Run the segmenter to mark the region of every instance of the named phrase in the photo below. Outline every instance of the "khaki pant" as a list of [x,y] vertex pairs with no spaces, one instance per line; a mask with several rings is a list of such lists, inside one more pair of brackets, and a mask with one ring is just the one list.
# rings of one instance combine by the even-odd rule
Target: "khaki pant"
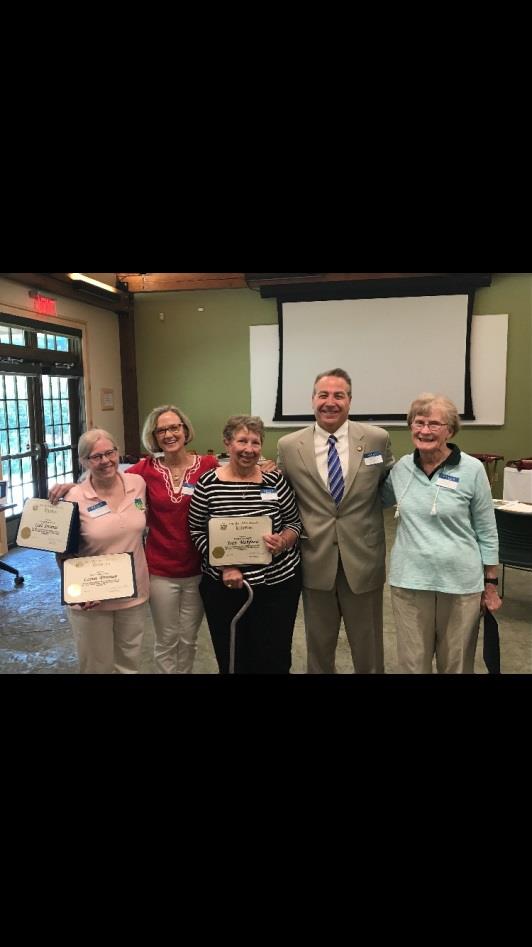
[[341,621],[343,617],[346,634],[349,644],[355,672],[361,674],[384,674],[383,623],[383,587],[358,595],[351,592],[340,561],[335,585],[331,591],[320,591],[304,587],[302,592],[307,646],[307,674],[335,674],[335,655]]
[[479,629],[481,593],[458,595],[431,591],[415,590],[391,587],[391,598],[397,634],[398,672],[406,674],[431,674],[433,658],[436,654],[436,665],[438,673],[474,674],[474,661]]
[[120,673],[138,673],[147,613],[146,603],[128,608],[105,611],[89,610],[85,611],[68,607],[68,617],[77,648],[80,667],[80,673],[103,674]]

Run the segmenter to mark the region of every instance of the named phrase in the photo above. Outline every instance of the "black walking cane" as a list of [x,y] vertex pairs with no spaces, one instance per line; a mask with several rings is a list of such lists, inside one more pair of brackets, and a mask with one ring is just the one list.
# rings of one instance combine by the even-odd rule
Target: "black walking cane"
[[243,585],[248,591],[248,597],[246,601],[232,619],[230,627],[230,650],[229,673],[234,675],[236,632],[236,625],[237,623],[250,606],[253,600],[253,591],[248,582],[244,580]]

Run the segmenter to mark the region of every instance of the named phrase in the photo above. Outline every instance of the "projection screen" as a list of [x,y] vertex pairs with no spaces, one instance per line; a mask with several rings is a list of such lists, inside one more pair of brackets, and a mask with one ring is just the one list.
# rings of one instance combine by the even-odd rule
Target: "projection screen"
[[474,420],[470,381],[470,347],[472,312],[467,295],[435,296],[294,302],[279,301],[279,323],[280,355],[275,421],[306,421],[314,418],[310,412],[310,395],[315,376],[321,372],[338,367],[345,369],[353,380],[351,418],[374,421],[404,419],[406,406],[422,391],[442,392],[454,401],[463,419]]

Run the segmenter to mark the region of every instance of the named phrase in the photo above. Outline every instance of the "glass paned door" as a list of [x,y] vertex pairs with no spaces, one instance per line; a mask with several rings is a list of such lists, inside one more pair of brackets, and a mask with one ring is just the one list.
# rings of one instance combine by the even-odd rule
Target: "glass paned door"
[[0,378],[0,455],[2,459],[2,477],[8,481],[5,504],[15,504],[15,509],[9,511],[8,515],[15,515],[21,512],[24,500],[37,494],[32,461],[29,408],[30,404],[30,396],[27,383],[32,380],[26,376],[21,376],[2,374]]
[[52,485],[77,479],[77,446],[79,417],[78,379],[44,375],[35,377],[3,374],[0,378],[0,453],[2,457],[3,478],[9,481],[5,503],[16,504],[10,515],[21,514],[24,501],[33,496],[46,497]]

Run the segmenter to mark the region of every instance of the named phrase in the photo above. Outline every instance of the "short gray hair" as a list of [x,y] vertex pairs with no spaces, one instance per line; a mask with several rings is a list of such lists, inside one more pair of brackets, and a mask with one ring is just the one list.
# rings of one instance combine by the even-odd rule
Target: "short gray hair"
[[142,441],[143,445],[149,454],[153,455],[162,452],[154,433],[159,416],[167,412],[175,413],[180,419],[184,426],[185,432],[185,444],[189,444],[193,440],[195,433],[191,422],[184,412],[177,406],[170,404],[155,407],[151,410],[144,423],[142,431]]
[[91,454],[95,444],[99,439],[104,438],[108,439],[118,451],[119,449],[117,443],[113,435],[101,428],[94,428],[83,433],[79,439],[78,446],[78,453],[79,459],[82,463],[88,460],[89,455]]
[[224,441],[231,441],[236,432],[244,428],[252,432],[257,434],[260,438],[262,444],[264,440],[264,424],[262,420],[259,416],[240,415],[230,416],[225,425],[223,431],[223,437]]
[[407,421],[410,428],[415,415],[420,415],[425,418],[431,413],[431,409],[435,406],[440,407],[446,416],[448,425],[451,435],[456,434],[460,429],[461,424],[458,410],[455,404],[448,398],[442,394],[422,393],[412,402],[407,417]]

